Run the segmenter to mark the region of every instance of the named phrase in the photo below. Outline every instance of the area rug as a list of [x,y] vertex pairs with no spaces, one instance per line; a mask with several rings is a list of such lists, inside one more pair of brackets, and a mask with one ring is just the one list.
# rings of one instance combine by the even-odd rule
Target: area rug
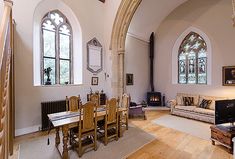
[[[103,143],[99,142],[98,143],[98,149],[97,151],[93,151],[93,150],[86,153],[80,158],[85,159],[106,159],[110,158],[115,159],[121,159],[145,145],[155,139],[155,137],[133,126],[130,126],[128,130],[124,132],[123,137],[119,138],[119,140],[117,141],[112,141],[106,146],[105,147]],[[52,134],[49,136],[51,145],[47,145],[47,136],[44,136],[29,140],[24,142],[20,144],[20,158],[18,159],[59,159],[60,157],[58,152],[54,145],[55,141],[54,143],[55,134]],[[70,150],[69,153],[70,159],[78,159],[78,154],[74,151]]]
[[176,116],[170,115],[165,115],[157,119],[152,121],[154,123],[158,125],[159,125],[177,130],[194,136],[201,138],[201,139],[210,140],[210,135],[211,137],[210,131],[210,127],[211,125],[206,123],[194,120],[189,119]]

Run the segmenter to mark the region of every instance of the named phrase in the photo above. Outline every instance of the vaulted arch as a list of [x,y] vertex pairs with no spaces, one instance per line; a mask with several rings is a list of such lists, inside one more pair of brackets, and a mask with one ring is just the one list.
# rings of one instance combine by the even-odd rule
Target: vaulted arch
[[117,96],[123,94],[125,88],[124,87],[124,63],[125,45],[126,37],[129,26],[133,16],[136,11],[142,0],[122,0],[117,13],[114,23],[113,27],[111,40],[110,47],[112,54],[112,74],[113,72],[112,79],[112,91],[114,96]]

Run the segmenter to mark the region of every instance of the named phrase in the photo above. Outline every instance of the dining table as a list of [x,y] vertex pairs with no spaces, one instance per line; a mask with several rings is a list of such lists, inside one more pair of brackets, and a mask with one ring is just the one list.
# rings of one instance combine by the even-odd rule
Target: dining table
[[[80,115],[81,115],[81,121],[83,118],[82,114],[78,111],[66,111],[62,112],[49,114],[48,115],[49,120],[55,129],[56,130],[55,137],[55,145],[62,159],[69,159],[68,151],[69,149],[68,145],[69,135],[68,136],[69,129],[76,127],[78,127],[78,124],[80,119]],[[122,134],[121,123],[121,116],[123,111],[126,111],[126,108],[119,107],[117,112],[118,114],[118,131],[119,137],[122,137],[123,133]],[[103,120],[105,119],[106,111],[105,106],[103,106],[97,108],[97,121]],[[62,154],[59,149],[60,139],[60,132],[59,134],[60,129],[62,130],[63,140],[63,147]]]

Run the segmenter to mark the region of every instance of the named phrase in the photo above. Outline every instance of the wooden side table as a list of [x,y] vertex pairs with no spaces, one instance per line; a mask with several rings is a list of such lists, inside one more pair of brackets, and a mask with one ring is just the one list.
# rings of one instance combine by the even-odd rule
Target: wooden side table
[[212,143],[214,146],[216,141],[217,142],[226,147],[231,155],[233,152],[233,145],[232,138],[235,137],[235,130],[231,130],[227,127],[220,125],[214,125],[210,127],[211,129],[211,137]]
[[106,94],[104,93],[100,93],[100,105],[105,105],[106,103]]

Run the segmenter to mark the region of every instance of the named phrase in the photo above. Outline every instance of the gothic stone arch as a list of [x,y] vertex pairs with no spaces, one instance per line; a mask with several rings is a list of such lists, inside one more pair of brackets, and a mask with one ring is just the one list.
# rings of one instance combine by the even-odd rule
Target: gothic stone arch
[[126,37],[129,26],[133,16],[136,11],[142,0],[122,0],[117,12],[113,27],[111,41],[110,47],[112,55],[112,90],[113,96],[121,96],[124,92],[125,88],[124,83],[124,65],[125,45]]

